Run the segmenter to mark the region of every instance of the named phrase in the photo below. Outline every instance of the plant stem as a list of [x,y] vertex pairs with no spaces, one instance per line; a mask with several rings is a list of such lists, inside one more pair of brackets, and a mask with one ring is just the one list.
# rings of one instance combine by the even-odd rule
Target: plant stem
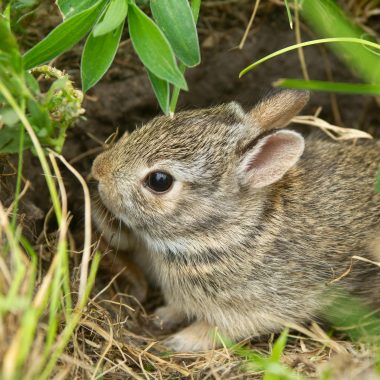
[[[176,112],[175,111],[181,89],[178,87],[174,86],[169,108],[169,112],[171,116],[172,115]],[[186,66],[182,63],[179,64],[179,70],[183,75],[186,70]]]

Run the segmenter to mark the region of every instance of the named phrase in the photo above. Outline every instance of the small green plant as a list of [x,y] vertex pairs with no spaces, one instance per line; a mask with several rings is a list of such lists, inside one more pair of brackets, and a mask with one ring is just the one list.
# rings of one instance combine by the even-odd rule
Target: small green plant
[[[25,69],[31,69],[56,57],[71,48],[82,39],[87,36],[81,59],[81,68],[82,88],[85,93],[102,78],[112,63],[118,48],[126,19],[128,24],[131,41],[136,52],[146,69],[151,83],[161,108],[165,114],[175,111],[179,90],[187,90],[187,84],[184,75],[185,68],[200,64],[200,52],[196,27],[196,23],[200,6],[200,0],[193,0],[190,8],[188,0],[150,0],[150,8],[154,19],[146,15],[134,0],[86,0],[82,1],[68,0],[57,0],[57,4],[63,17],[63,22],[59,25],[40,42],[24,54]],[[170,97],[170,84],[172,88],[172,94]]]
[[[25,71],[22,58],[15,38],[10,30],[8,21],[0,14],[0,84],[1,88],[0,95],[0,153],[14,153],[19,151],[21,143],[21,149],[28,149],[33,145],[29,135],[25,136],[19,116],[14,109],[5,98],[5,93],[11,94],[16,102],[21,105],[42,145],[53,147],[57,152],[61,151],[65,139],[66,131],[84,111],[81,106],[83,96],[81,92],[75,89],[68,77],[58,70],[45,66],[40,67],[29,72]],[[51,84],[46,91],[42,91],[36,76],[47,81]]]
[[232,350],[240,356],[246,359],[247,362],[244,367],[245,371],[252,372],[264,372],[263,380],[302,380],[303,378],[300,374],[292,370],[281,362],[281,358],[287,342],[289,329],[286,327],[273,345],[271,354],[266,357],[259,353],[240,347],[232,347]]

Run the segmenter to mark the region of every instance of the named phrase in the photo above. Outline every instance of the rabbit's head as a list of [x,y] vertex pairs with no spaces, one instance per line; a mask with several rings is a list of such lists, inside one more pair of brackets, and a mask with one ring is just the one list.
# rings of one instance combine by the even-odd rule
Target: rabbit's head
[[98,156],[93,165],[93,177],[99,181],[99,191],[102,199],[111,212],[139,235],[159,246],[171,241],[186,241],[191,244],[193,234],[206,233],[210,234],[221,225],[237,223],[243,198],[264,192],[267,187],[280,179],[299,160],[304,148],[304,141],[301,135],[293,131],[280,129],[289,123],[291,118],[300,111],[309,98],[308,93],[297,91],[282,91],[262,101],[246,114],[238,104],[233,103],[203,110],[180,112],[172,117],[164,116],[158,117],[132,133],[124,135],[112,148]]

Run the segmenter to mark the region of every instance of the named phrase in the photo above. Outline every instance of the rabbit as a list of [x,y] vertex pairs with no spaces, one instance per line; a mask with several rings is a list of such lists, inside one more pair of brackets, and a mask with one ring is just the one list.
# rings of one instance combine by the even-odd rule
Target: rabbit
[[[380,260],[380,196],[375,189],[376,176],[380,166],[380,142],[375,140],[340,142],[312,135],[306,139],[296,130],[284,129],[308,102],[309,92],[284,90],[263,99],[247,113],[235,102],[206,109],[180,112],[171,116],[159,116],[140,128],[122,137],[113,147],[99,155],[93,163],[92,174],[97,181],[100,196],[105,206],[124,226],[124,245],[128,245],[128,238],[142,248],[136,254],[142,265],[162,289],[167,304],[156,311],[160,319],[174,326],[187,318],[191,324],[170,336],[164,343],[172,350],[191,352],[205,350],[221,345],[219,338],[234,341],[280,331],[286,323],[303,323],[318,318],[328,299],[325,295],[327,290],[341,288],[364,299],[368,304],[379,306],[380,268],[370,261]],[[98,222],[99,228],[109,235],[107,223],[103,226]],[[369,262],[351,259],[355,255],[363,257]]]

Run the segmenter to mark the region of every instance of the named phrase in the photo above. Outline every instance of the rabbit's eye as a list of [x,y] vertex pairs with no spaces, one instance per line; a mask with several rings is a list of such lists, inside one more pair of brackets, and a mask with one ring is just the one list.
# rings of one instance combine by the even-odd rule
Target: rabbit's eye
[[165,172],[161,172],[159,171],[155,172],[149,173],[145,180],[145,185],[151,190],[156,193],[162,193],[166,192],[171,188],[174,181],[173,177],[169,174]]

